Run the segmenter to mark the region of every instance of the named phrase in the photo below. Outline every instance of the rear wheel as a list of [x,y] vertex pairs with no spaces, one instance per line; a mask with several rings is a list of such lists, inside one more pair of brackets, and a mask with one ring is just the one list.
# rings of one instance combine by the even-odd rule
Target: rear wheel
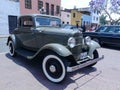
[[10,40],[8,44],[9,48],[9,52],[12,57],[14,57],[16,55],[15,48],[14,44],[12,40]]
[[43,60],[42,65],[43,72],[47,78],[49,80],[54,83],[59,83],[64,80],[64,79],[66,75],[66,68],[64,63],[58,55],[54,54],[48,54],[47,56],[46,54]]
[[[93,59],[95,59],[99,57],[98,51],[96,49],[93,53]],[[95,65],[97,62],[94,63],[86,67],[91,67]]]

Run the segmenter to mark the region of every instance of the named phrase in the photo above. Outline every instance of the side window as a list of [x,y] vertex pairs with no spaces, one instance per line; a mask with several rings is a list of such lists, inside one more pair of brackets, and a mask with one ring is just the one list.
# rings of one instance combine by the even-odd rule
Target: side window
[[115,27],[114,26],[110,26],[107,30],[106,32],[113,33],[115,32]]
[[120,33],[120,26],[116,27],[115,28],[115,33]]
[[21,27],[32,27],[33,25],[32,17],[29,17],[25,16],[27,17],[22,17],[21,20]]
[[106,32],[106,31],[108,27],[106,26],[102,26],[95,31],[97,32]]

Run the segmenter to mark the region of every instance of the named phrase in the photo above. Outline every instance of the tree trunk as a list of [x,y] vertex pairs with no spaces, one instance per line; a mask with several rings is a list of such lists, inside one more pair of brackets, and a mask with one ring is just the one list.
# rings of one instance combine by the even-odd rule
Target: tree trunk
[[108,12],[104,7],[103,9],[106,13],[108,16],[110,20],[110,24],[112,24],[112,21],[114,21]]

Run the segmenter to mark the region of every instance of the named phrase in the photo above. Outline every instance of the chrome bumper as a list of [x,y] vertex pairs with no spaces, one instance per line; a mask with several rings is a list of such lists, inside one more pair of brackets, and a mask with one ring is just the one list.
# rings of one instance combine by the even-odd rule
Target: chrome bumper
[[88,61],[82,64],[70,67],[67,67],[67,72],[72,72],[79,69],[86,67],[94,63],[99,61],[104,58],[104,55],[103,55],[99,58],[97,58],[93,60]]

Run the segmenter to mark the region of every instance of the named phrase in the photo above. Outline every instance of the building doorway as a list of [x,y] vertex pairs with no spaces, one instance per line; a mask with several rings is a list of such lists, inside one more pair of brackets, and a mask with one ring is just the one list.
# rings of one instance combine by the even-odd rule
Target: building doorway
[[9,15],[8,18],[9,30],[10,35],[17,26],[17,16],[15,16]]

